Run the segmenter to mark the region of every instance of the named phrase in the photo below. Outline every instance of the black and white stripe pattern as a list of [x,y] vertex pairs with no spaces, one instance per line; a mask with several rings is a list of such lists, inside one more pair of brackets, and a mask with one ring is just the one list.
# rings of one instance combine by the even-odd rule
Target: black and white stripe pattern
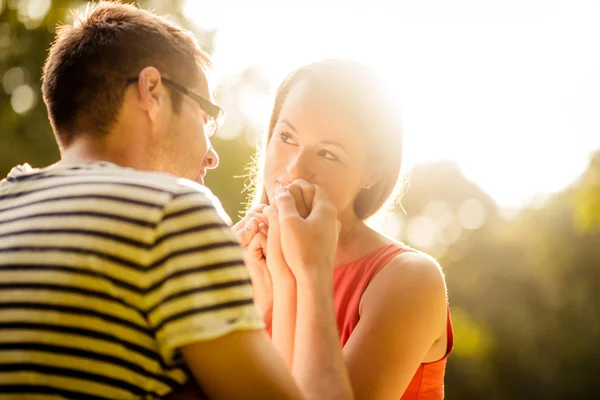
[[257,329],[263,327],[252,301],[252,289],[237,241],[224,219],[224,213],[211,193],[202,186],[164,174],[138,172],[105,163],[52,167],[46,170],[16,169],[0,184],[0,398],[42,398],[56,396],[85,399],[132,399],[164,396],[186,381],[187,375],[179,363],[178,347],[237,329]]

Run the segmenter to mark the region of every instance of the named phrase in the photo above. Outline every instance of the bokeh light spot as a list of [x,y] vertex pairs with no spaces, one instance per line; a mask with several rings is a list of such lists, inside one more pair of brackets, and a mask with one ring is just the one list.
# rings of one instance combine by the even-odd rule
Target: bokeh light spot
[[44,18],[50,9],[51,4],[51,0],[27,0],[27,14],[30,19],[35,20],[40,20]]
[[34,107],[36,102],[36,97],[35,93],[32,88],[28,85],[21,85],[12,91],[11,98],[11,105],[13,109],[16,113],[21,114],[25,113]]
[[408,225],[408,239],[411,244],[418,248],[429,249],[435,242],[437,234],[437,228],[434,222],[430,217],[418,216],[410,219]]
[[442,219],[451,213],[450,209],[445,201],[441,200],[435,200],[429,202],[423,210],[422,214],[435,220],[439,220]]
[[483,206],[479,200],[475,199],[470,199],[463,202],[460,206],[458,214],[459,220],[462,226],[467,229],[474,230],[479,228],[482,226],[485,219],[485,210]]
[[11,94],[17,87],[21,86],[26,83],[25,80],[26,76],[25,75],[25,71],[20,67],[14,67],[7,70],[4,75],[2,80],[3,88],[6,93]]

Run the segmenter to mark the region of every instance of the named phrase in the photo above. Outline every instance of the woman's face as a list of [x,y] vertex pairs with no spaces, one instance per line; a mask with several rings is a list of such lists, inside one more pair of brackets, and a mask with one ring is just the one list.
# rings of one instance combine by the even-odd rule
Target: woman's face
[[353,214],[353,203],[356,196],[368,183],[372,174],[368,167],[363,135],[351,120],[326,101],[307,94],[307,84],[300,82],[294,86],[287,96],[282,106],[280,114],[267,147],[264,182],[266,192],[270,202],[278,185],[286,185],[297,179],[303,179],[311,183],[317,184],[325,190],[338,211],[339,219]]

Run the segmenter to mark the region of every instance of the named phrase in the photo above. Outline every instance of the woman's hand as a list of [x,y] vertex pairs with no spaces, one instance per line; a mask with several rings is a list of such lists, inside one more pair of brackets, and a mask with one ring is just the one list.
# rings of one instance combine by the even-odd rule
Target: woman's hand
[[271,277],[266,263],[267,247],[268,220],[263,211],[266,205],[262,204],[249,210],[245,216],[239,222],[234,225],[232,229],[238,236],[241,245],[244,250],[244,261],[250,275],[253,287],[254,295],[254,301],[263,319],[267,326],[271,326],[271,321],[273,302],[273,293]]
[[[337,219],[337,210],[331,202],[324,190],[314,184],[311,191],[303,182],[301,190],[297,190],[294,183],[290,186],[278,188],[275,198],[276,211],[273,206],[265,210],[271,224],[276,220],[279,224],[280,246],[286,262],[297,280],[314,279],[323,276],[329,277],[333,275],[333,269],[340,225]],[[303,203],[308,216],[303,217],[298,210],[298,196],[301,192],[303,199],[310,198],[310,204]]]
[[[278,280],[286,280],[293,279],[293,275],[287,264],[282,250],[281,237],[281,229],[276,205],[262,208],[263,214],[268,218],[269,234],[267,238],[266,255],[268,268],[272,278],[274,277]],[[295,207],[299,216],[304,219],[310,214],[316,190],[314,185],[302,179],[298,179],[285,187],[293,199]]]
[[260,204],[250,209],[249,209],[243,218],[232,227],[232,229],[238,236],[242,248],[246,249],[255,235],[258,230],[266,236],[268,229],[268,222],[267,218],[263,213],[263,211],[266,206],[265,204]]

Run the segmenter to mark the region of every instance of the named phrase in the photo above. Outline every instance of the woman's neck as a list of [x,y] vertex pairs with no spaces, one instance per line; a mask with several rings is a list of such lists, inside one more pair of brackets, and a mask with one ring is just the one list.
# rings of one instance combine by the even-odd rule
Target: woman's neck
[[338,267],[353,261],[375,250],[386,244],[391,243],[386,238],[365,224],[366,223],[355,216],[346,220],[341,220],[342,226],[340,232],[336,253],[335,266]]

